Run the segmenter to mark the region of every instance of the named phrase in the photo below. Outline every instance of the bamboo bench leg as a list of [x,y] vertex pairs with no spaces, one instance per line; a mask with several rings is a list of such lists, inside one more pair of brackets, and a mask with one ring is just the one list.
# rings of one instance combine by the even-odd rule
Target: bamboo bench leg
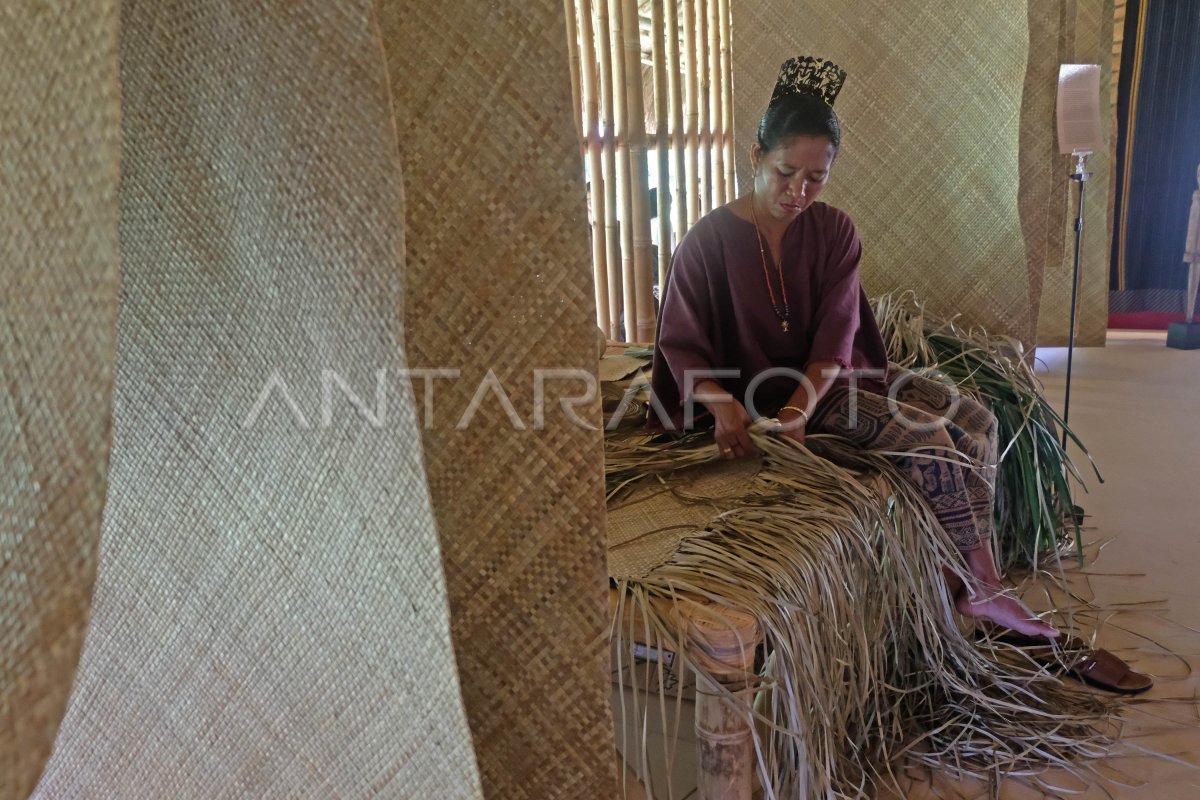
[[[747,712],[753,706],[754,688],[745,682],[753,671],[755,652],[764,634],[754,619],[743,613],[714,609],[706,613],[687,614],[689,634],[693,644],[692,655],[719,686],[698,672],[695,710],[698,753],[698,797],[702,800],[752,800],[754,761],[751,715]],[[732,692],[732,697],[725,696],[725,692]]]
[[744,709],[750,706],[752,689],[746,686],[744,672],[739,672],[735,679],[739,686],[728,686],[740,704],[742,711],[724,697],[717,694],[718,688],[703,677],[698,677],[695,708],[695,727],[699,757],[698,796],[701,800],[750,800],[753,786],[753,747],[751,725]]
[[[717,684],[711,683],[698,672],[695,700],[698,770],[697,799],[702,800],[751,800],[755,770],[751,716],[747,710],[752,707],[754,689],[745,682],[753,671],[756,649],[763,639],[763,629],[748,613],[693,600],[679,605],[667,600],[655,600],[668,615],[675,615],[687,627],[688,654]],[[636,616],[627,605],[619,624],[626,626],[631,614],[634,622],[632,635],[635,641],[653,641],[642,629]],[[610,611],[615,617],[619,607],[619,595],[613,589],[610,593]],[[734,692],[731,699],[722,696],[727,692]]]

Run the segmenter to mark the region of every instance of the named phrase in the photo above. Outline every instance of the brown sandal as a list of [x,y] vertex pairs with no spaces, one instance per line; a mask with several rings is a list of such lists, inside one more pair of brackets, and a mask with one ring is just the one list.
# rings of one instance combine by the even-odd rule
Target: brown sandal
[[1104,690],[1131,695],[1146,691],[1154,685],[1150,676],[1133,670],[1126,662],[1105,649],[1091,649],[1081,638],[1064,636],[1053,639],[1023,634],[1012,630],[995,629],[990,633],[977,630],[977,636],[1010,645],[1022,651],[1025,655],[1038,664],[1063,670],[1086,683]]

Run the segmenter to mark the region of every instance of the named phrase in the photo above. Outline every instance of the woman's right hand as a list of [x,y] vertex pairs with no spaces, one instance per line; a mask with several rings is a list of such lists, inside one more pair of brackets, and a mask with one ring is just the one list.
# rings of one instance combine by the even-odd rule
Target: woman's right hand
[[729,459],[757,456],[760,452],[751,439],[749,429],[753,421],[743,405],[735,399],[731,398],[726,402],[714,405],[710,408],[715,420],[715,439],[723,457]]

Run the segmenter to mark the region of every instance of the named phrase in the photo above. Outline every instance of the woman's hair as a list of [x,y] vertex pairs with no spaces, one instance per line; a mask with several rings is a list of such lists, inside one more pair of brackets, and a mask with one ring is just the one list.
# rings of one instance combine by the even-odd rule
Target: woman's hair
[[820,97],[804,94],[791,94],[779,98],[768,107],[760,122],[757,139],[763,153],[769,152],[793,137],[800,136],[824,137],[830,140],[835,150],[840,149],[840,125],[834,109]]

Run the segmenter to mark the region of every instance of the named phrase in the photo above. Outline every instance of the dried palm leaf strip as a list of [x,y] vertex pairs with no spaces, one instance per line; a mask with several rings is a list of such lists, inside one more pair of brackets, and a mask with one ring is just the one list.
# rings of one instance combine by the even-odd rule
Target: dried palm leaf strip
[[[1092,761],[1107,753],[1112,743],[1112,703],[1053,678],[1002,648],[980,649],[957,628],[942,574],[943,564],[963,574],[966,567],[907,478],[882,454],[863,451],[833,437],[811,436],[805,449],[756,433],[766,459],[754,491],[711,518],[704,533],[684,539],[671,559],[639,580],[621,583],[660,646],[686,654],[688,640],[671,615],[660,612],[662,600],[685,603],[694,596],[754,615],[766,629],[766,659],[753,679],[762,693],[754,709],[743,709],[757,720],[755,751],[759,778],[771,796],[858,797],[884,785],[899,791],[901,759],[965,776],[1028,776],[1055,766],[1095,780]],[[670,482],[672,473],[718,458],[712,439],[700,434],[666,441],[635,434],[608,437],[607,478],[614,497],[650,476]]]

